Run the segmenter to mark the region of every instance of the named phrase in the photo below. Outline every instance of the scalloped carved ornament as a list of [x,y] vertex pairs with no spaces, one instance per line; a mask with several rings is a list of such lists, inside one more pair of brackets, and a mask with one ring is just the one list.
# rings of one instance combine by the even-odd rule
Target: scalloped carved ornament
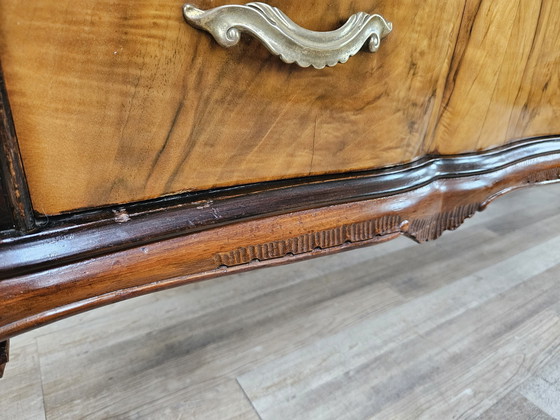
[[230,47],[236,45],[240,40],[242,33],[248,33],[257,39],[273,54],[279,56],[281,60],[287,63],[296,63],[302,67],[312,66],[317,69],[344,63],[367,43],[370,52],[376,52],[380,46],[381,40],[392,31],[392,24],[379,15],[360,12],[351,16],[343,26],[334,31],[322,32],[310,31],[296,24],[280,10],[265,3],[255,2],[244,5],[227,5],[204,11],[190,4],[183,5],[183,13],[186,20],[191,25],[209,32],[222,47]]

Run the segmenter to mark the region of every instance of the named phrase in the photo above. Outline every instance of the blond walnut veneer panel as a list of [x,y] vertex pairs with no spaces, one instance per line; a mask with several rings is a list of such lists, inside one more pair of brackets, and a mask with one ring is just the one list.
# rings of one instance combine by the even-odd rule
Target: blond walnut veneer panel
[[512,140],[560,133],[560,2],[553,0],[536,1],[532,0],[494,1],[468,1],[468,12],[462,26],[448,79],[443,106],[440,111],[431,148],[445,154],[460,152],[469,147],[473,150],[490,148]]
[[[435,151],[450,154],[484,149],[521,138],[560,132],[558,114],[558,41],[558,21],[560,2],[524,0],[380,1],[270,1],[303,26],[315,30],[332,30],[352,14],[360,10],[382,14],[394,23],[394,29],[376,54],[360,53],[346,64],[318,71],[284,64],[249,37],[232,49],[222,49],[205,33],[186,25],[181,14],[182,1],[84,0],[78,4],[51,0],[28,2],[0,0],[0,53],[34,206],[41,213],[52,214],[82,208],[147,199],[173,193],[284,178],[377,168],[408,162]],[[238,1],[198,1],[196,5],[204,9]]]
[[[208,34],[192,28],[183,21],[180,1],[85,0],[78,4],[49,0],[34,2],[0,1],[2,43],[1,56],[34,204],[39,212],[49,213],[149,198],[177,192],[275,179],[369,168],[408,161],[423,153],[419,148],[428,126],[430,111],[441,95],[462,11],[462,1],[439,2],[349,1],[270,1],[308,29],[323,30],[337,28],[342,20],[359,10],[383,14],[395,23],[395,30],[376,54],[360,53],[347,64],[324,70],[302,69],[282,63],[257,42],[248,38],[229,51],[218,46]],[[201,9],[234,2],[199,1]]]

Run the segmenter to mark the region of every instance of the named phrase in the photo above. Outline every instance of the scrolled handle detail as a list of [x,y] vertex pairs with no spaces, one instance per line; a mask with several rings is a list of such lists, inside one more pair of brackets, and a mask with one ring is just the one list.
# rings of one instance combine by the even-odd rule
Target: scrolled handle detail
[[392,24],[379,15],[360,12],[352,15],[344,25],[336,30],[328,32],[317,32],[308,30],[296,24],[280,10],[265,3],[254,2],[243,5],[227,5],[208,10],[201,10],[190,4],[183,5],[183,13],[187,22],[195,27],[208,31],[221,46],[230,47],[238,44],[242,33],[247,33],[258,39],[272,54],[279,56],[281,60],[287,63],[296,63],[302,67],[312,66],[319,69],[345,62],[359,51],[366,42],[371,53],[377,51],[383,38],[392,31]]

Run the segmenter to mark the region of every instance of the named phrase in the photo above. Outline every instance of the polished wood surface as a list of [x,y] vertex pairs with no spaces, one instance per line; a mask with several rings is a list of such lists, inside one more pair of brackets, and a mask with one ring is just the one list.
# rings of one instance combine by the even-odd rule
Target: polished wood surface
[[560,418],[560,289],[557,282],[560,275],[560,184],[519,191],[503,197],[452,234],[447,234],[437,241],[419,246],[405,239],[309,261],[221,278],[141,297],[80,315],[11,339],[11,359],[0,385],[0,417],[7,419],[40,419],[73,420],[79,418],[225,420],[284,420],[419,419],[549,420]]
[[[377,168],[407,162],[430,153],[452,154],[484,149],[526,137],[560,133],[558,113],[559,29],[560,3],[553,1],[511,0],[395,1],[381,0],[373,4],[367,0],[325,2],[271,1],[304,27],[317,30],[333,29],[358,9],[382,14],[394,23],[394,29],[376,54],[360,53],[346,64],[320,71],[285,65],[250,38],[231,50],[219,47],[208,35],[185,24],[181,15],[182,1],[87,0],[72,6],[53,0],[30,2],[4,0],[0,2],[0,52],[35,209],[41,213],[51,214],[74,209],[156,197],[167,194],[283,178]],[[235,2],[202,0],[196,4],[204,9]]]
[[[473,175],[495,173],[490,178],[501,181],[502,188],[516,187],[518,180],[509,173],[496,171],[522,162],[536,174],[528,180],[539,182],[538,174],[544,171],[550,181],[558,178],[554,164],[560,155],[560,137],[547,139],[520,142],[482,153],[450,157],[430,157],[405,166],[354,174],[334,175],[264,183],[209,192],[192,193],[141,203],[134,203],[113,208],[92,210],[86,213],[36,219],[37,231],[0,241],[0,280],[102,255],[222,226],[277,215],[312,209],[318,213],[329,206],[394,195],[412,191],[426,202],[439,200],[439,179],[452,177],[468,191],[484,189],[486,185],[474,182]],[[395,200],[395,218],[385,219],[378,227],[384,232],[389,227],[399,230],[399,201]],[[347,220],[342,217],[336,229],[336,237],[351,235],[354,228],[346,226]],[[426,236],[418,229],[409,229],[407,233],[421,241]],[[435,214],[441,211],[443,205],[437,205],[431,209]],[[479,204],[472,194],[470,205]],[[363,228],[377,230],[374,223]],[[292,228],[287,225],[282,227],[288,231]],[[497,174],[502,174],[506,177],[501,180]]]
[[560,2],[553,0],[467,1],[466,17],[463,21],[448,77],[443,105],[438,112],[437,123],[434,136],[429,136],[430,149],[444,154],[457,152],[464,148],[483,149],[514,139],[553,134],[560,131]]
[[[246,217],[184,233],[172,238],[159,237],[145,243],[130,237],[126,249],[117,250],[109,245],[101,249],[103,254],[86,258],[81,254],[76,261],[67,256],[52,262],[44,258],[56,253],[57,243],[62,252],[71,247],[67,241],[79,237],[85,244],[99,237],[100,226],[92,222],[71,229],[55,228],[53,242],[29,241],[13,255],[12,250],[20,239],[15,238],[0,244],[0,251],[9,257],[3,259],[9,266],[14,255],[37,255],[45,260],[42,264],[28,264],[22,274],[15,273],[0,281],[0,341],[55,320],[109,303],[166,288],[223,275],[335,253],[355,247],[379,243],[405,235],[421,242],[437,239],[444,231],[456,229],[468,218],[484,208],[497,197],[513,189],[529,185],[560,180],[560,150],[514,159],[509,162],[496,151],[485,155],[494,161],[494,170],[471,164],[463,176],[448,177],[439,175],[413,189],[393,194],[384,193],[378,198],[361,197],[359,201],[330,205],[291,212],[281,211],[257,218],[251,216],[248,204]],[[203,215],[212,214],[218,219],[222,208],[228,210],[228,201],[223,205],[218,199],[215,205],[212,201],[199,202],[197,209]],[[111,235],[127,237],[127,223],[134,223],[134,217],[124,212],[115,214],[119,228],[114,228]],[[360,188],[360,178],[344,180],[349,190]],[[147,213],[142,224],[150,226],[150,217],[158,218],[157,213]],[[79,232],[89,230],[90,237]],[[289,189],[282,193],[289,198]],[[259,200],[255,197],[255,205],[259,207]],[[437,165],[445,168],[445,162]]]
[[[7,203],[0,212],[0,342],[20,333],[82,311],[149,292],[217,276],[296,261],[407,236],[423,243],[454,229],[501,194],[526,185],[560,180],[560,150],[559,87],[558,19],[560,3],[542,0],[537,9],[527,1],[454,0],[444,4],[380,1],[375,10],[394,22],[395,30],[376,55],[360,54],[350,63],[321,71],[284,65],[257,43],[247,39],[231,51],[219,47],[205,34],[183,23],[178,2],[85,0],[79,9],[51,0],[24,3],[13,0],[0,0],[0,56],[5,72],[0,71],[0,191]],[[307,28],[326,29],[337,26],[341,17],[370,6],[363,1],[337,1],[337,7],[319,2],[282,4],[282,9]]]

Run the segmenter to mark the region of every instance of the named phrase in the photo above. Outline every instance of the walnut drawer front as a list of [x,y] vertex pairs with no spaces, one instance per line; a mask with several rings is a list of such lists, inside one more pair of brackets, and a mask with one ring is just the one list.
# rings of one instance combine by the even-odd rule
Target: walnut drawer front
[[[71,5],[55,0],[28,2],[1,0],[0,5],[0,55],[34,207],[40,213],[49,214],[153,198],[169,194],[278,179],[379,168],[409,162],[431,153],[455,154],[486,149],[518,139],[560,132],[558,86],[560,39],[560,16],[560,2],[543,1],[540,9],[530,0],[372,1],[270,1],[299,24],[312,30],[332,30],[356,11],[379,13],[394,23],[394,29],[375,54],[359,53],[345,64],[319,70],[284,64],[253,39],[246,37],[235,48],[223,49],[207,34],[184,23],[181,1],[87,0]],[[236,1],[197,1],[202,10]]]

